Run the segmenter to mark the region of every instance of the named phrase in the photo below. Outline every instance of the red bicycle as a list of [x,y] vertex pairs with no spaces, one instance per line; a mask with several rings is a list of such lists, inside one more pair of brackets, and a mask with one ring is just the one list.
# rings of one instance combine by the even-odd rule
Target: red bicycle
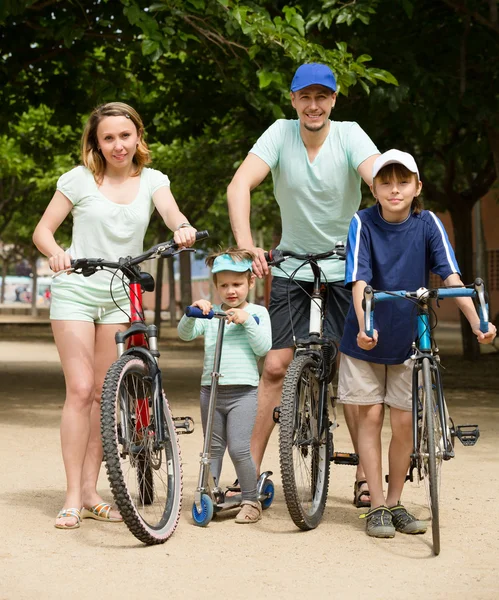
[[[110,270],[117,276],[121,272],[124,285],[129,289],[131,327],[115,336],[119,358],[109,369],[104,382],[101,405],[101,432],[107,473],[114,499],[127,527],[139,540],[149,545],[165,542],[174,532],[179,520],[182,498],[182,474],[180,450],[177,433],[192,433],[193,421],[188,417],[173,417],[163,390],[162,376],[158,363],[157,329],[155,325],[146,325],[142,304],[142,291],[154,291],[154,279],[150,274],[141,272],[139,264],[150,258],[168,258],[179,252],[191,249],[180,249],[172,240],[155,246],[139,256],[123,258],[116,262],[99,259],[79,259],[72,261],[71,271],[89,276],[100,270]],[[208,231],[196,233],[197,240],[208,238]]]

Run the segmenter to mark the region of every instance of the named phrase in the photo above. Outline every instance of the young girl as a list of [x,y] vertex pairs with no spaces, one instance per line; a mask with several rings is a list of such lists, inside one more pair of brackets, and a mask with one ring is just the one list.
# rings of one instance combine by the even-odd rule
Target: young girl
[[[116,260],[120,257],[140,254],[143,250],[143,238],[155,206],[166,224],[174,233],[174,240],[182,246],[192,246],[196,231],[180,211],[172,194],[168,177],[157,170],[144,167],[150,162],[150,154],[145,140],[143,123],[137,112],[126,104],[115,102],[100,106],[93,111],[84,129],[81,146],[81,165],[60,176],[55,193],[33,234],[33,240],[38,249],[48,257],[51,270],[56,272],[69,268],[71,259],[89,257]],[[115,358],[114,336],[117,330],[125,328],[130,303],[118,279],[113,286],[113,301],[110,291],[111,273],[102,271],[89,278],[74,274],[59,276],[53,280],[50,315],[52,327],[66,381],[66,398],[61,419],[61,444],[67,480],[67,490],[63,508],[56,517],[55,527],[62,529],[77,529],[84,517],[110,522],[122,521],[120,514],[101,499],[96,488],[102,457],[99,422],[101,389],[106,372]],[[54,235],[71,211],[73,219],[72,246],[66,252],[56,241]]]
[[[242,497],[241,509],[236,517],[236,523],[254,523],[261,519],[262,508],[257,498],[257,477],[256,468],[250,452],[250,441],[256,415],[257,401],[257,389],[259,381],[258,359],[266,354],[271,347],[271,331],[269,314],[264,307],[246,302],[248,294],[256,282],[252,270],[253,253],[244,250],[228,249],[227,251],[210,255],[206,262],[211,269],[215,286],[222,301],[221,306],[213,306],[208,300],[198,300],[192,304],[207,314],[211,309],[227,311],[227,324],[225,328],[220,370],[223,375],[219,383],[211,451],[211,470],[217,484],[220,476],[224,452],[227,447],[241,487]],[[177,328],[181,339],[189,341],[201,335],[205,335],[205,353],[200,396],[203,429],[206,430],[211,380],[218,327],[217,319],[208,320],[191,318],[183,316]]]

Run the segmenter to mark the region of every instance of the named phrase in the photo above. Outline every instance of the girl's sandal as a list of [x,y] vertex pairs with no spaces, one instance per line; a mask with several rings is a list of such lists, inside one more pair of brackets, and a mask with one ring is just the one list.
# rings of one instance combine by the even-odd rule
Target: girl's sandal
[[246,500],[241,503],[241,509],[235,519],[235,523],[245,524],[256,523],[261,519],[262,515],[262,508],[260,502],[255,502]]
[[72,524],[73,525],[55,523],[55,527],[59,529],[75,529],[80,527],[81,521],[82,519],[80,510],[76,508],[70,508],[64,509],[64,508],[57,514],[56,520],[62,518],[72,518],[76,519],[76,523]]

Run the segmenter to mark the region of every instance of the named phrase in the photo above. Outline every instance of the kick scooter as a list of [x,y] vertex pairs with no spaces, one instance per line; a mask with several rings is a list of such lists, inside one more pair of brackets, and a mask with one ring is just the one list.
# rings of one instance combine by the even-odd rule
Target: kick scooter
[[[210,464],[214,417],[216,407],[219,377],[221,377],[220,368],[226,313],[222,311],[211,311],[204,315],[201,309],[190,306],[186,308],[185,313],[188,317],[203,318],[207,319],[218,318],[219,322],[215,352],[214,365],[212,375],[210,395],[203,451],[201,455],[198,483],[192,508],[192,516],[195,524],[202,527],[207,526],[215,514],[222,511],[239,507],[242,501],[242,494],[227,496],[227,491],[222,490],[216,483],[212,474]],[[267,509],[271,506],[274,496],[274,484],[270,478],[272,471],[266,471],[260,475],[257,484],[257,498],[261,503],[263,510]],[[255,319],[258,323],[258,318],[254,315]]]

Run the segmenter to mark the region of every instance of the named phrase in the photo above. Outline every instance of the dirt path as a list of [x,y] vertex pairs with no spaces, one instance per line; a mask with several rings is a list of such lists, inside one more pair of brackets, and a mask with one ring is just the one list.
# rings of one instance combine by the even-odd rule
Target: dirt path
[[[296,529],[287,515],[278,472],[277,435],[273,436],[264,467],[275,470],[276,497],[273,505],[258,525],[244,528],[234,523],[231,515],[220,516],[206,528],[194,527],[189,516],[198,472],[198,458],[202,443],[197,396],[202,354],[199,348],[185,346],[164,352],[162,358],[169,383],[167,391],[176,414],[192,414],[198,425],[194,434],[181,439],[184,470],[184,509],[177,532],[165,545],[145,548],[123,526],[86,520],[77,531],[58,531],[52,525],[63,500],[65,480],[60,452],[58,431],[63,395],[63,380],[55,347],[48,341],[0,341],[0,430],[2,482],[0,488],[0,600],[35,599],[139,598],[235,599],[275,598],[402,599],[423,597],[430,600],[460,595],[473,599],[494,599],[498,596],[495,571],[499,562],[499,530],[496,506],[498,465],[499,411],[497,392],[499,358],[492,354],[476,378],[483,374],[487,383],[481,391],[466,390],[459,381],[464,371],[460,364],[443,379],[458,388],[447,393],[452,415],[457,423],[480,422],[481,441],[473,448],[456,447],[457,458],[444,465],[441,512],[442,553],[437,559],[431,555],[431,535],[411,537],[399,534],[392,540],[372,540],[364,534],[364,523],[351,503],[354,472],[350,467],[332,466],[328,503],[323,521],[315,531],[304,533]],[[403,500],[418,516],[426,515],[424,489],[408,483]],[[340,414],[341,425],[335,438],[336,449],[350,450],[347,432]],[[232,467],[227,459],[223,479],[228,483],[233,479]],[[100,484],[104,497],[110,499],[103,468]]]

